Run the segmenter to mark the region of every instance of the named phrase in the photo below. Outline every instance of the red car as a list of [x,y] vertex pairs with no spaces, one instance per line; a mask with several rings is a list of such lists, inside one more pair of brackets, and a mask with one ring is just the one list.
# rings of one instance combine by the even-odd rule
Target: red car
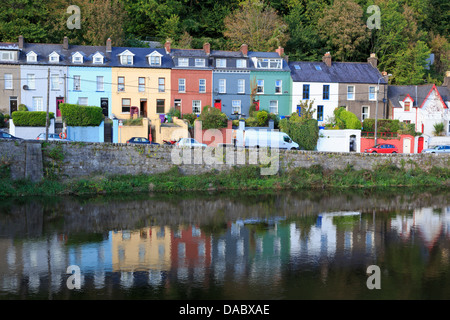
[[378,144],[370,148],[364,150],[364,152],[369,153],[398,153],[398,148],[395,146],[391,144]]

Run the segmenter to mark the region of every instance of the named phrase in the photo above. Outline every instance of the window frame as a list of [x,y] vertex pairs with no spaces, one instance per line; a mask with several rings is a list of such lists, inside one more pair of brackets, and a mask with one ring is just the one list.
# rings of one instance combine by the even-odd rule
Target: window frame
[[145,77],[138,77],[138,92],[145,92],[145,79],[146,81]]
[[[60,90],[60,86],[59,84],[60,78],[59,74],[51,74],[50,79],[51,77],[50,82],[51,90],[54,91]],[[55,84],[55,79],[57,80]],[[56,87],[55,85],[56,83]]]
[[[181,57],[179,57],[178,60],[178,66],[181,67],[188,67],[189,65],[189,58]],[[186,63],[181,63],[182,61]]]
[[73,91],[81,91],[81,76],[79,75],[74,75],[73,78]]
[[104,89],[104,76],[96,76],[96,91],[98,92],[102,92],[106,91]]
[[117,85],[117,91],[120,92],[125,92],[125,77],[123,76],[118,76]]
[[[275,81],[275,94],[280,94],[284,93],[282,91],[282,80],[278,79],[276,80]],[[277,82],[279,82],[279,85],[277,85]]]
[[35,90],[36,88],[35,74],[27,74],[27,82],[28,90]]
[[[347,85],[347,100],[354,101],[355,99],[355,86],[353,85]],[[353,91],[351,92],[349,90],[351,87]],[[351,94],[351,98],[349,95]]]
[[[156,99],[156,113],[159,114],[164,114],[165,112],[165,99]],[[157,112],[160,111],[162,110],[158,110],[160,107],[161,109],[161,105],[160,103],[162,100],[162,109],[163,107],[162,112]]]
[[219,93],[221,94],[225,94],[226,92],[226,79],[219,79]]
[[[257,85],[257,94],[264,94],[264,79],[257,79],[256,83]],[[261,81],[261,86],[260,84]]]
[[317,108],[317,121],[323,121],[324,115],[324,106],[322,105],[318,105]]
[[206,66],[206,62],[204,58],[195,58],[194,61],[194,66],[197,67],[204,67]]
[[241,114],[241,110],[242,102],[241,100],[232,100],[232,111],[231,109],[232,114],[235,114],[236,113],[235,108],[239,109],[237,111],[238,114]]
[[[192,113],[196,114],[200,114],[201,112],[201,100],[192,100]],[[198,112],[194,111],[194,108],[197,108],[197,106],[194,106],[194,103],[197,103],[198,102]]]
[[330,86],[329,84],[325,84],[324,86],[323,84],[323,92],[322,99],[325,100],[329,100],[330,98]]
[[[370,118],[370,106],[368,105],[365,105],[361,106],[361,120],[363,121],[368,118]],[[364,112],[365,107],[367,110],[367,112]]]
[[[130,113],[131,111],[131,98],[122,98],[121,111],[121,113]],[[123,103],[127,100],[129,101],[129,104],[127,105]],[[124,110],[124,108],[128,108],[128,111]]]
[[165,77],[159,77],[158,80],[158,93],[165,93]]
[[[206,93],[206,79],[199,79],[199,93]],[[202,86],[202,82],[203,80],[204,84]]]
[[237,93],[240,94],[245,94],[245,79],[238,79],[237,84]]
[[[368,97],[370,101],[376,101],[376,87],[374,86],[369,86],[369,97]],[[371,91],[372,87],[373,89],[373,94]],[[373,96],[373,97],[370,96],[374,95]]]
[[[178,93],[186,93],[186,79],[184,78],[179,78],[178,81]],[[180,90],[180,89],[182,85],[183,86],[183,90]],[[184,83],[181,85],[181,80]]]
[[[13,74],[7,73],[5,73],[4,76],[4,89],[7,90],[13,90]],[[7,79],[7,76],[10,76],[10,79]],[[10,85],[7,85],[8,84]]]
[[302,97],[303,100],[309,100],[310,98],[310,85],[308,84],[303,84]]
[[[278,109],[279,105],[278,100],[271,100],[269,103],[269,113],[279,114],[278,113]],[[275,107],[271,104],[275,102],[276,104],[276,112],[273,112],[272,109],[273,108]]]

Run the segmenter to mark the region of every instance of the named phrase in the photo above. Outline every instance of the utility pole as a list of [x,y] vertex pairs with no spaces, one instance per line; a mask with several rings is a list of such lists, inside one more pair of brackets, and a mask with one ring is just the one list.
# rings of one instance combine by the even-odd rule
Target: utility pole
[[48,138],[49,124],[49,107],[50,83],[50,68],[48,68],[48,76],[47,83],[48,81],[47,94],[47,99],[46,116],[46,140],[44,141],[48,142]]

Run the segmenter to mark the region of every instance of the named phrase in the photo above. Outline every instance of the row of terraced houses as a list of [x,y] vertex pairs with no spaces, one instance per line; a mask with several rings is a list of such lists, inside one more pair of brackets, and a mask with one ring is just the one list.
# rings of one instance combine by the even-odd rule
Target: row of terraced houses
[[[22,103],[31,111],[45,110],[48,103],[49,111],[61,116],[58,107],[61,102],[102,107],[105,116],[110,118],[125,119],[135,115],[152,118],[167,114],[171,108],[180,110],[181,114],[192,113],[200,114],[203,107],[208,105],[218,108],[231,119],[248,117],[251,104],[255,104],[258,110],[266,110],[284,117],[296,112],[302,114],[301,101],[314,100],[315,118],[323,125],[331,118],[336,107],[344,106],[361,120],[374,117],[377,109],[379,118],[391,118],[397,105],[388,104],[387,74],[377,69],[377,57],[372,53],[365,62],[334,62],[330,53],[325,53],[321,62],[289,61],[281,46],[273,52],[257,52],[248,50],[248,46],[244,44],[236,51],[211,50],[209,43],[204,44],[203,49],[181,49],[171,48],[171,42],[166,42],[162,48],[113,47],[109,38],[104,46],[91,46],[71,45],[66,36],[61,44],[44,44],[26,43],[21,35],[16,43],[0,43],[0,112],[11,114]],[[436,95],[448,95],[448,90],[444,92],[436,88]],[[448,97],[444,96],[443,107],[448,109]]]

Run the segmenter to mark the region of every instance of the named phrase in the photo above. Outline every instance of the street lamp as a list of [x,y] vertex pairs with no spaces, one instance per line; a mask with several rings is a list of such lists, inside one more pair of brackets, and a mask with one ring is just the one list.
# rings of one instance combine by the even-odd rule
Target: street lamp
[[378,100],[379,86],[380,80],[384,78],[385,77],[389,78],[388,77],[392,76],[392,74],[388,74],[385,76],[383,76],[378,79],[376,93],[376,103],[375,120],[375,135],[374,140],[376,146],[377,144],[377,131],[378,113]]

